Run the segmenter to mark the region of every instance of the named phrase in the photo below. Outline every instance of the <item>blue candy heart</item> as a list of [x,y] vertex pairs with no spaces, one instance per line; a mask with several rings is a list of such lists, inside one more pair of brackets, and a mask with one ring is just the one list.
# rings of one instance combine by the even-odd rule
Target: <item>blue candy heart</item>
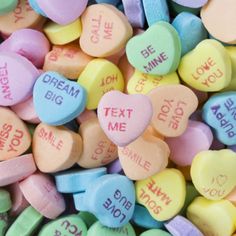
[[208,101],[203,107],[203,115],[202,115],[204,120],[209,126],[213,127],[216,133],[216,137],[224,144],[229,145],[235,145],[236,143],[236,92],[227,92],[223,93],[217,94],[211,97]]
[[77,83],[68,80],[59,74],[55,72],[46,72],[41,75],[37,80],[34,86],[33,95],[33,99],[36,112],[42,122],[46,123],[50,125],[61,125],[66,123],[72,120],[84,111],[86,103],[87,95],[85,89]]
[[133,182],[126,177],[121,175],[115,174],[107,174],[109,175],[104,175],[98,178],[86,189],[83,199],[87,199],[85,203],[86,205],[87,211],[93,213],[99,220],[105,226],[114,228],[121,227],[127,224],[132,217],[134,211],[135,203],[135,191],[134,187]]

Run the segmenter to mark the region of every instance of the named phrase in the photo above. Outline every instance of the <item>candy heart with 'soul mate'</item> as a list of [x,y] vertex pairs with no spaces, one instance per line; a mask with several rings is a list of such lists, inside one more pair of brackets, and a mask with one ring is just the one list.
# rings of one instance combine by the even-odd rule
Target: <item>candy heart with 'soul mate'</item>
[[55,72],[45,72],[38,78],[35,84],[33,92],[33,100],[35,107],[36,112],[42,122],[46,123],[50,125],[61,125],[66,123],[70,121],[79,115],[85,108],[87,95],[85,89],[76,82],[70,81],[65,78],[59,74]]
[[236,153],[228,149],[223,149],[219,151],[211,151],[213,150],[199,152],[194,158],[191,167],[190,174],[191,172],[192,181],[197,190],[206,198],[212,200],[219,200],[223,198],[229,194],[233,189],[236,185],[236,171],[235,173],[236,165]]
[[207,39],[200,42],[193,50],[188,53],[181,59],[178,70],[179,74],[183,81],[192,87],[198,90],[207,92],[211,92],[218,91],[228,86],[231,80],[232,68],[231,64],[230,57],[223,45],[219,42],[213,39]]
[[160,21],[147,29],[147,31],[140,35],[135,36],[129,40],[126,46],[126,51],[129,62],[137,69],[145,73],[159,75],[163,75],[168,74],[175,71],[179,64],[181,53],[181,43],[177,32],[172,25],[166,22]]
[[119,146],[124,146],[130,143],[140,136],[144,131],[149,124],[152,116],[152,106],[151,102],[147,96],[141,94],[127,95],[122,93],[118,91],[110,91],[103,96],[100,101],[98,107],[97,112],[99,121],[101,126],[105,133],[113,142]]
[[215,130],[217,139],[221,142],[227,145],[235,145],[236,143],[236,92],[224,92],[226,93],[221,93],[213,95],[204,105],[203,108],[202,116],[204,121]]

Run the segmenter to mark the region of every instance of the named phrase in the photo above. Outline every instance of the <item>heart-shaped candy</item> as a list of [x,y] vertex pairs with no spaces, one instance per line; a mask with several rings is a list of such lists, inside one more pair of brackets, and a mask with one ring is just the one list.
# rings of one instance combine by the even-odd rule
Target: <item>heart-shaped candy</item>
[[212,200],[218,200],[223,198],[229,194],[233,189],[236,185],[236,174],[235,170],[236,166],[236,153],[228,149],[223,149],[219,151],[203,151],[197,154],[194,158],[191,167],[191,173],[192,181],[197,190],[206,198]]
[[137,70],[135,70],[134,74],[130,77],[127,86],[127,90],[129,94],[135,94],[139,93],[146,94],[155,88],[162,85],[175,84],[179,84],[179,78],[176,72],[163,76],[159,76],[151,75],[140,72]]
[[31,142],[31,137],[29,132],[26,126],[18,117],[14,112],[7,108],[0,107],[0,157],[0,161],[6,160],[20,155],[26,151],[30,146]]
[[171,0],[174,2],[180,5],[191,8],[199,8],[205,5],[208,1],[209,0]]
[[73,166],[78,160],[82,151],[82,140],[80,135],[64,127],[55,127],[47,125],[41,122],[37,127],[34,132],[33,139],[33,146],[32,148],[35,161],[38,168],[41,172],[51,173],[56,172],[67,169]]
[[136,189],[136,194],[137,202],[145,206],[154,219],[160,221],[164,221],[169,219],[176,215],[180,211],[184,204],[186,192],[186,185],[184,177],[180,171],[176,169],[165,169],[163,171],[144,180],[137,181],[135,185]]
[[116,174],[112,174],[108,175],[105,175],[98,178],[91,183],[86,190],[83,198],[87,200],[84,202],[88,211],[94,214],[104,226],[115,228],[121,227],[127,224],[131,218],[133,214],[135,205],[135,191],[134,186],[132,181],[125,176]]
[[153,25],[144,33],[136,36],[130,39],[127,44],[126,49],[127,56],[130,63],[137,69],[145,73],[159,75],[163,75],[168,74],[175,71],[179,64],[181,53],[181,45],[179,37],[177,32],[172,25],[166,22],[161,21]]
[[61,125],[66,123],[70,121],[76,117],[85,109],[86,99],[87,95],[85,89],[76,82],[72,82],[68,80],[59,74],[55,72],[45,72],[38,78],[35,84],[33,92],[33,99],[36,111],[41,121],[51,125]]
[[39,74],[38,70],[34,66],[32,63],[22,56],[12,52],[0,52],[0,91],[1,89],[0,98],[0,106],[9,106],[14,105],[23,101],[30,97],[32,94],[34,84]]
[[38,5],[41,9],[47,16],[49,18],[53,21],[61,25],[65,25],[71,23],[77,19],[83,12],[87,6],[88,0],[79,0],[81,1],[73,0],[66,0],[68,1],[60,0],[49,0],[51,1],[43,0],[37,0]]
[[169,138],[165,139],[165,140],[169,147],[171,151],[170,159],[175,163],[180,166],[190,166],[195,155],[201,151],[208,150],[210,147],[212,143],[213,139],[213,135],[210,128],[205,124],[202,122],[189,120],[187,129],[186,130],[181,136],[173,138]]
[[86,90],[88,94],[88,100],[86,106],[87,109],[96,109],[100,100],[103,95],[109,91],[114,90],[116,90],[123,91],[124,87],[124,81],[122,73],[116,65],[105,59],[99,58],[100,59],[95,59],[91,61],[87,64],[85,68],[80,75],[78,79],[78,83],[82,85]]
[[85,223],[78,215],[74,214],[73,215],[69,215],[62,217],[61,217],[56,220],[52,221],[49,223],[43,226],[38,235],[39,236],[44,236],[55,235],[55,231],[57,235],[67,235],[71,234],[81,236],[79,235],[83,236],[87,235],[87,228]]
[[114,54],[120,51],[125,45],[128,39],[132,36],[133,32],[132,28],[126,16],[120,11],[115,7],[109,4],[95,4],[86,8],[81,18],[83,28],[82,33],[80,39],[80,45],[82,50],[87,54],[96,57],[106,57]]
[[152,229],[145,231],[141,234],[139,235],[142,236],[158,236],[156,235],[161,236],[172,236],[167,232],[163,230],[159,229],[154,228],[156,229]]
[[[230,44],[235,44],[236,42],[235,25],[231,22],[235,22],[236,18],[235,12],[236,10],[235,0],[226,0],[222,1],[214,0],[208,0],[208,2],[201,10],[201,18],[203,22],[204,25],[209,33],[210,34],[217,39],[223,42]],[[227,11],[227,14],[223,14],[221,13],[226,13]]]
[[79,166],[83,167],[84,168],[92,168],[106,165],[114,160],[118,157],[117,150],[117,146],[109,139],[101,128],[101,127],[97,118],[93,118],[84,122],[80,125],[79,132],[82,138],[83,142],[83,150],[81,155],[78,161]]
[[178,71],[182,80],[192,87],[198,90],[203,91],[209,92],[218,91],[228,86],[231,80],[232,69],[231,68],[231,62],[230,57],[226,50],[221,43],[213,39],[206,39],[199,43],[196,48],[188,53],[182,58],[179,66]]
[[128,95],[122,93],[118,91],[110,91],[103,96],[99,103],[97,111],[99,121],[101,126],[105,133],[113,142],[119,146],[123,146],[127,145],[133,141],[142,134],[148,125],[151,119],[152,115],[152,106],[150,101],[148,97],[142,94]]
[[236,143],[236,92],[226,92],[224,93],[220,93],[213,96],[204,104],[202,114],[204,121],[216,131],[216,136],[219,141],[227,145],[235,145]]
[[192,90],[185,86],[181,85],[168,85],[164,86],[160,86],[152,90],[148,95],[152,101],[153,109],[153,115],[151,123],[155,130],[164,136],[169,137],[176,137],[182,134],[186,130],[189,116],[197,109],[198,104],[198,100],[196,96]]
[[18,1],[16,0],[3,0],[1,1],[0,10],[0,15],[3,15],[8,13],[14,10],[17,5]]
[[168,145],[163,141],[153,136],[149,136],[145,140],[145,136],[141,136],[135,140],[135,141],[124,147],[119,147],[118,150],[119,159],[126,176],[133,180],[140,180],[145,179],[161,171],[166,167],[168,163],[168,159],[170,152]]
[[235,206],[228,201],[224,200],[214,201],[206,199],[202,197],[197,197],[189,206],[187,212],[187,217],[193,224],[197,226],[202,233],[207,236],[214,236],[212,235],[219,236],[231,236],[235,230],[235,225],[236,217]]

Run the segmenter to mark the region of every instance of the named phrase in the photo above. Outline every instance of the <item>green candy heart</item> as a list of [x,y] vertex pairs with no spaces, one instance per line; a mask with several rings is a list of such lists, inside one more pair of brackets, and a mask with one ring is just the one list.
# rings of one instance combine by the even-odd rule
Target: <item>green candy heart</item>
[[30,236],[37,228],[43,219],[43,216],[33,208],[34,207],[29,206],[20,214],[8,230],[6,234],[6,236]]
[[105,226],[104,226],[98,221],[92,225],[88,231],[87,236],[112,236],[136,236],[136,234],[131,224],[129,223],[124,226],[120,228],[109,228]]
[[78,214],[78,215],[85,223],[88,229],[91,225],[93,225],[97,220],[97,219],[92,213],[88,212],[80,211]]
[[70,215],[63,217],[59,218],[56,220],[52,221],[44,226],[41,231],[40,231],[38,236],[69,236],[73,235],[80,236],[87,236],[87,228],[84,222],[81,218],[76,215],[72,214],[74,215]]
[[126,49],[127,56],[130,63],[137,69],[145,73],[157,75],[163,75],[175,72],[179,64],[181,55],[181,43],[177,32],[172,25],[166,22],[158,22],[150,27],[142,34],[131,38],[127,44]]
[[165,231],[157,229],[154,229],[146,231],[139,235],[142,236],[171,236],[171,234],[170,234]]
[[8,225],[8,214],[6,213],[0,213],[0,236],[5,236],[5,232]]
[[11,208],[12,204],[9,192],[3,189],[0,189],[0,213],[2,213],[6,212]]
[[0,3],[0,15],[3,15],[8,13],[12,11],[16,8],[18,1],[16,0],[1,0]]

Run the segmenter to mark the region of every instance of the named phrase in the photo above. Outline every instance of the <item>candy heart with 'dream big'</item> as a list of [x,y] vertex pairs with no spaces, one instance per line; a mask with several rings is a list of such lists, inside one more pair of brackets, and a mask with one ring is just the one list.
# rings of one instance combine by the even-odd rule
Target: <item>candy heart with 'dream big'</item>
[[133,180],[140,180],[145,179],[161,171],[166,167],[168,163],[168,159],[170,152],[168,145],[164,141],[153,136],[146,137],[143,135],[138,138],[134,141],[128,145],[124,147],[119,147],[118,150],[119,159],[126,176]]
[[229,194],[233,189],[236,185],[236,174],[235,170],[236,166],[236,153],[228,149],[223,149],[219,151],[211,151],[213,150],[199,152],[194,158],[191,167],[191,173],[192,181],[197,190],[206,198],[212,200],[218,200],[223,198]]
[[57,172],[72,167],[78,160],[82,151],[82,140],[80,135],[62,126],[58,127],[54,127],[43,123],[40,123],[37,127],[34,132],[33,139],[33,151],[35,162],[40,171],[48,173]]
[[198,100],[196,96],[192,90],[185,86],[181,85],[167,85],[165,86],[160,86],[154,89],[148,93],[148,95],[152,102],[153,108],[153,116],[151,121],[151,125],[161,134],[166,137],[175,137],[179,136],[184,133],[187,127],[188,123],[189,116],[197,109],[198,104]]
[[213,39],[207,39],[202,41],[197,45],[195,49],[186,54],[181,60],[178,70],[180,76],[183,81],[192,87],[198,90],[208,92],[213,92],[218,91],[228,86],[231,80],[232,69],[230,57],[223,45],[219,42]]
[[144,180],[137,181],[135,185],[136,191],[136,198],[138,203],[144,205],[154,219],[160,221],[164,221],[170,219],[174,216],[180,211],[184,204],[186,193],[186,185],[184,177],[181,172],[176,169],[166,169]]
[[42,74],[37,80],[34,87],[33,94],[33,100],[36,112],[42,122],[46,123],[50,125],[61,125],[66,123],[72,120],[81,114],[85,108],[87,94],[84,88],[77,83],[72,81],[68,80],[58,73],[49,71]]
[[140,35],[135,36],[129,40],[126,47],[126,51],[129,62],[137,69],[142,72],[150,74],[159,75],[163,75],[168,74],[174,72],[177,68],[179,64],[181,53],[181,45],[179,37],[177,32],[172,25],[166,22],[162,21],[153,25],[147,29],[147,31]]
[[0,157],[0,161],[1,161],[16,157],[24,153],[30,147],[31,141],[31,137],[26,125],[24,124],[22,120],[20,120],[16,114],[8,108],[0,107]]
[[105,133],[113,142],[119,146],[125,146],[133,141],[143,133],[149,124],[152,116],[152,106],[151,102],[147,96],[141,94],[127,95],[122,93],[118,91],[110,91],[103,96],[100,101],[98,107],[97,112],[99,121],[101,126]]

